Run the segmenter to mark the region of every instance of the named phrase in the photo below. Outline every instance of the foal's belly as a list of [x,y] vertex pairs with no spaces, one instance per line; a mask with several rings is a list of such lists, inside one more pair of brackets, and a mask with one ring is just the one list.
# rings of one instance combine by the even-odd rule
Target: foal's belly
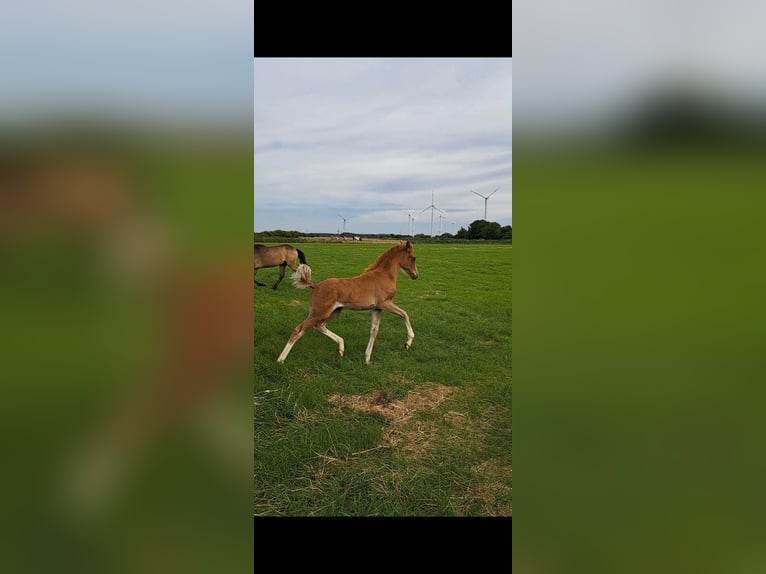
[[337,303],[336,308],[340,307],[341,308],[358,311],[363,311],[375,309],[377,306],[376,302],[372,301],[358,301],[352,302]]

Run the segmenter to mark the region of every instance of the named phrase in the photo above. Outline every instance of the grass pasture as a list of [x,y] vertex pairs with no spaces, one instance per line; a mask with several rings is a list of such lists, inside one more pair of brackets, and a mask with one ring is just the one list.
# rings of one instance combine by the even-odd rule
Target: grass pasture
[[[511,285],[512,251],[511,245],[414,244],[420,277],[414,281],[400,271],[394,302],[408,312],[416,336],[411,349],[404,350],[406,332],[402,319],[384,312],[369,366],[364,364],[364,351],[369,338],[370,312],[344,311],[327,326],[345,339],[345,356],[340,358],[334,341],[312,329],[297,342],[283,365],[275,362],[293,328],[307,316],[310,290],[295,289],[286,277],[276,292],[270,289],[278,275],[278,268],[261,269],[257,278],[270,287],[256,287],[254,295],[254,515],[259,516],[370,516],[506,516],[511,514]],[[316,282],[331,277],[357,276],[393,243],[307,243],[301,245]]]

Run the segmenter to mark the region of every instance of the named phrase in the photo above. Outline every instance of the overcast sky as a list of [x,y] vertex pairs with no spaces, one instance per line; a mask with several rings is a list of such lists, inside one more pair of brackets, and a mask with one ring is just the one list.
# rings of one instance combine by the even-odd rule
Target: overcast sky
[[484,200],[471,193],[471,189],[485,196],[500,188],[487,202],[487,220],[512,225],[512,62],[510,58],[484,59],[254,59],[254,230],[278,229],[332,233],[343,230],[343,217],[347,218],[346,230],[355,233],[408,233],[408,212],[416,214],[415,233],[431,233],[431,210],[421,211],[432,204],[444,211],[443,220],[435,210],[433,232],[453,232],[484,216]]
[[239,0],[223,0],[188,3],[181,0],[134,0],[128,3],[99,2],[95,0],[40,0],[32,3],[18,3],[3,12],[3,24],[0,36],[0,67],[3,71],[3,82],[0,91],[0,120],[38,119],[54,113],[105,114],[107,118],[147,121],[170,120],[185,126],[201,122],[226,125],[246,119],[250,121],[252,101],[253,5]]
[[543,2],[517,2],[513,4],[513,47],[518,59],[518,73],[515,100],[517,134],[531,128],[557,130],[573,126],[598,128],[639,110],[648,98],[680,90],[688,95],[704,96],[706,102],[740,106],[746,110],[756,106],[762,109],[766,98],[766,37],[763,33],[763,23],[766,18],[766,3],[753,0],[670,2],[663,0],[629,0],[625,2],[590,0],[575,3],[567,0],[547,0]]

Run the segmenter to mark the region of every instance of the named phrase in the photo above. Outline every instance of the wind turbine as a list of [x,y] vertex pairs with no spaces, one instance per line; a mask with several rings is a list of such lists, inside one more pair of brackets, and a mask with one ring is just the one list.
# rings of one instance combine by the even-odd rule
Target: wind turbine
[[415,216],[416,215],[411,212],[407,212],[408,218],[408,234],[412,237],[414,237],[414,228]]
[[487,203],[488,199],[501,187],[498,187],[491,193],[488,196],[484,196],[472,190],[470,191],[473,193],[483,198],[484,198],[485,204],[485,208],[484,219],[486,222],[487,218]]
[[443,219],[447,219],[444,215],[440,214],[439,217],[439,229],[438,233],[441,237],[441,223]]
[[432,193],[432,204],[422,210],[421,213],[429,209],[431,209],[431,232],[430,234],[432,238],[433,236],[433,215],[434,209],[440,212],[440,213],[444,213],[443,211],[434,205],[433,190]]
[[347,217],[349,218],[344,217],[341,215],[338,216],[342,219],[343,219],[343,233],[347,232],[346,231],[346,221],[351,219],[354,217]]

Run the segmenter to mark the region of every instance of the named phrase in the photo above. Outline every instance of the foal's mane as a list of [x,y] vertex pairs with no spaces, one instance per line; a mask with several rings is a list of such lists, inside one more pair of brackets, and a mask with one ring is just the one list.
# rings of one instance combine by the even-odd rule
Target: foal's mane
[[399,254],[399,252],[406,251],[406,244],[399,244],[390,248],[384,252],[370,265],[365,269],[365,272],[374,270],[380,267],[387,265],[390,260]]

